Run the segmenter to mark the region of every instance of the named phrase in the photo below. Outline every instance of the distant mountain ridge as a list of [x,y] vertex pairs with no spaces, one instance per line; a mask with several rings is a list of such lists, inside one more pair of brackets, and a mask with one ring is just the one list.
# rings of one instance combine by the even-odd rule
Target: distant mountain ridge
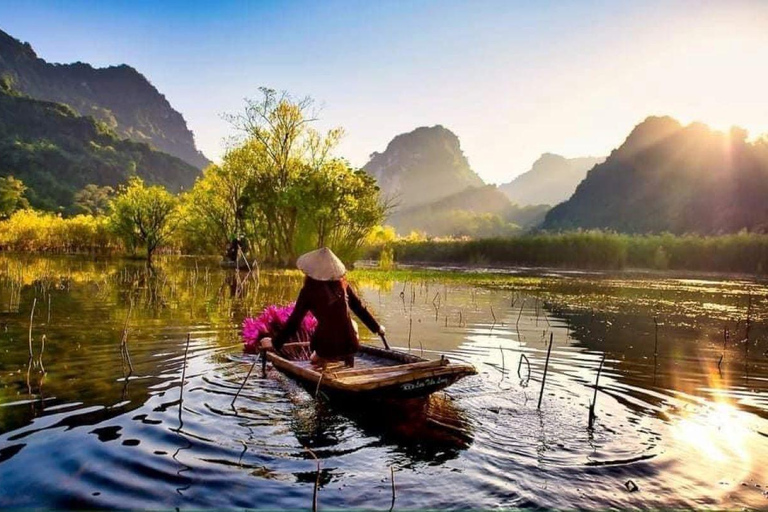
[[383,153],[373,153],[369,162],[362,168],[376,179],[385,197],[396,201],[398,209],[403,210],[430,203],[457,193],[471,186],[481,186],[485,183],[471,168],[461,149],[458,137],[448,129],[440,125],[429,127],[421,127],[393,138]]
[[512,202],[522,206],[544,204],[555,205],[568,199],[573,193],[580,182],[585,178],[588,171],[597,164],[601,163],[606,159],[602,157],[590,157],[568,158],[552,153],[544,153],[533,165],[530,170],[520,175],[510,182],[500,185],[499,188]]
[[440,125],[429,127],[421,127],[393,138],[383,153],[374,153],[364,169],[376,179],[385,198],[395,201],[386,221],[404,236],[415,230],[429,236],[474,237],[508,236],[539,225],[550,207],[543,205],[520,207],[514,204],[494,185],[487,185],[471,168],[461,149],[459,138],[450,130]]
[[200,172],[197,168],[176,157],[152,149],[149,145],[119,138],[109,127],[90,117],[82,117],[67,105],[28,98],[13,90],[6,79],[0,79],[0,176],[12,176],[23,181],[28,188],[27,195],[32,206],[41,209],[71,211],[75,193],[89,184],[115,187],[126,182],[129,177],[136,175],[151,183],[161,184],[174,191],[191,186]]
[[104,123],[121,136],[136,141],[150,144],[159,150],[175,156],[200,169],[210,164],[209,160],[196,149],[193,135],[181,114],[174,109],[163,95],[138,71],[126,64],[98,69],[80,62],[69,64],[51,64],[38,57],[29,43],[22,43],[0,29],[0,77],[10,78],[15,89],[30,97],[69,105],[82,115],[92,116]]
[[542,222],[549,206],[543,205],[521,207],[512,203],[495,185],[486,185],[479,187],[469,187],[462,191],[431,203],[395,212],[389,216],[388,222],[401,234],[407,234],[413,231],[424,232],[432,236],[472,236],[479,237],[512,235],[536,227]]
[[604,163],[595,166],[577,188],[570,199],[552,209],[546,216],[544,229],[598,228],[633,233],[658,232],[716,234],[743,230],[768,232],[768,140],[746,141],[746,131],[736,128],[727,133],[713,130],[700,122],[684,126],[670,117],[649,117],[634,128],[622,145],[611,153]]

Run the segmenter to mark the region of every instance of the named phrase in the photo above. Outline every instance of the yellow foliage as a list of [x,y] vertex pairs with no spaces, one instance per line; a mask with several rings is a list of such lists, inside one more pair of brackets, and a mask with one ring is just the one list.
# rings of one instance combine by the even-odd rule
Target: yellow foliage
[[24,252],[103,252],[114,251],[120,244],[110,231],[106,217],[97,217],[90,215],[79,215],[66,219],[54,214],[29,210],[19,210],[6,220],[0,222],[0,250]]
[[388,244],[397,240],[397,235],[395,229],[390,226],[377,225],[372,229],[366,238],[364,245],[369,246],[379,246]]

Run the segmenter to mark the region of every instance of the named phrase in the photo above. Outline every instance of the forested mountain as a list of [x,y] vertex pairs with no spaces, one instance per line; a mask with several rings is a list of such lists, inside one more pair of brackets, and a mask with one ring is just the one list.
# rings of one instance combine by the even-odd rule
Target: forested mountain
[[390,215],[388,221],[400,234],[407,234],[412,231],[423,232],[431,236],[470,236],[475,238],[511,235],[537,226],[542,222],[549,206],[543,205],[520,207],[511,203],[508,198],[492,184],[479,187],[469,187],[462,191],[429,204],[398,211]]
[[470,186],[484,186],[483,180],[471,169],[461,149],[458,137],[449,130],[439,125],[431,127],[420,127],[411,132],[396,136],[388,145],[384,153],[372,153],[370,161],[362,168],[376,178],[385,197],[394,200],[399,211],[430,203],[462,191]]
[[173,109],[165,97],[140,73],[130,66],[122,65],[98,69],[81,62],[70,64],[51,64],[38,57],[30,45],[19,41],[0,30],[0,77],[9,77],[15,89],[32,98],[66,104],[70,106],[82,115],[94,117],[103,122],[121,136],[139,142],[145,142],[162,151],[178,157],[201,170],[210,163],[195,147],[193,136],[181,114]]
[[684,126],[670,117],[650,117],[632,130],[624,143],[609,156],[605,162],[593,168],[569,200],[555,207],[547,214],[544,227],[549,229],[604,228],[633,233],[660,232],[684,233],[691,232],[708,234],[738,231],[742,229],[765,232],[768,227],[768,140],[764,139],[751,143],[746,140],[746,132],[735,127],[728,133],[714,131],[700,122]]
[[521,205],[535,205],[542,204],[555,205],[568,199],[573,193],[577,186],[585,177],[588,171],[597,164],[606,159],[599,157],[566,158],[557,154],[545,153],[535,162],[530,170],[520,175],[510,182],[499,186],[500,190],[506,194],[512,202]]
[[176,157],[154,150],[148,144],[121,139],[106,125],[89,117],[82,117],[67,105],[28,98],[13,90],[7,80],[0,79],[0,176],[12,176],[23,181],[28,188],[27,195],[33,207],[54,210],[60,207],[71,207],[75,193],[89,184],[113,187],[126,181],[129,176],[137,175],[149,182],[161,184],[173,190],[190,186],[199,174],[198,169]]

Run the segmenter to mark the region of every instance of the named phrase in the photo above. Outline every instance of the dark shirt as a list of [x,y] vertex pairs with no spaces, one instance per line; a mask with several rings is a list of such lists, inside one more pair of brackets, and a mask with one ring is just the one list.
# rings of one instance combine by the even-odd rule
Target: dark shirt
[[334,281],[320,281],[307,277],[298,297],[294,310],[283,329],[274,337],[273,347],[278,350],[294,336],[307,312],[311,312],[318,322],[317,326],[310,342],[310,348],[320,356],[326,358],[338,358],[353,354],[359,349],[359,338],[353,327],[349,312],[350,308],[372,332],[376,333],[380,330],[380,326],[363,304],[352,288],[348,286],[345,279]]

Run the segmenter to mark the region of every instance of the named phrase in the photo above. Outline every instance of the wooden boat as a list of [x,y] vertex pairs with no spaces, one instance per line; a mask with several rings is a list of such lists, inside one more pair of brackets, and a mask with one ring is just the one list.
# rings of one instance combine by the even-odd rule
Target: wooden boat
[[476,374],[476,370],[472,365],[461,363],[454,363],[443,357],[437,360],[428,360],[400,351],[380,349],[369,345],[362,345],[355,357],[355,367],[347,367],[341,362],[328,364],[323,370],[309,363],[309,343],[289,343],[282,348],[282,355],[268,351],[267,357],[274,367],[296,380],[314,395],[322,394],[331,399],[360,400],[397,400],[424,397],[451,385],[463,377]]

